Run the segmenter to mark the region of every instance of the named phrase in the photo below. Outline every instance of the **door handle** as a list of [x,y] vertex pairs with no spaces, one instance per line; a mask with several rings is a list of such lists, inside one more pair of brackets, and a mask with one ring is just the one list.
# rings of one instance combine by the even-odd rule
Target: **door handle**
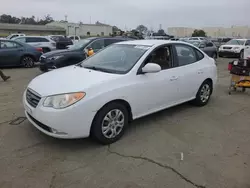
[[174,76],[170,78],[170,81],[173,81],[178,80],[178,77],[176,76]]
[[200,70],[199,69],[198,74],[203,74],[203,72],[204,71]]

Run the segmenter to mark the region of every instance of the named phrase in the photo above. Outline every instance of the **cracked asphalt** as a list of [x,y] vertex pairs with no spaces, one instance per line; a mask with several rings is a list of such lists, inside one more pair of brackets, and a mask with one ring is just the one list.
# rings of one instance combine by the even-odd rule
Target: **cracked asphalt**
[[[2,70],[13,78],[7,82],[0,81],[0,188],[85,188],[150,188],[154,187],[159,188],[218,188],[250,188],[250,182],[250,101],[250,90],[245,93],[237,92],[229,96],[227,92],[230,78],[227,69],[227,63],[233,59],[218,59],[219,82],[211,100],[207,106],[200,108],[185,104],[151,115],[133,122],[122,139],[116,143],[109,146],[102,146],[97,144],[90,139],[68,140],[60,140],[51,138],[39,132],[26,120],[23,121],[24,113],[22,103],[22,94],[29,81],[41,72],[36,68],[30,69],[15,68]],[[17,121],[13,120],[19,117]]]

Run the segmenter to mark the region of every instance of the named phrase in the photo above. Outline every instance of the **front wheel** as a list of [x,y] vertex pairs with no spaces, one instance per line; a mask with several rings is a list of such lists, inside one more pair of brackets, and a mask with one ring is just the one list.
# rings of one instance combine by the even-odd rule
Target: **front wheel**
[[114,143],[122,137],[128,124],[128,112],[125,106],[119,103],[110,103],[103,107],[97,114],[92,124],[91,131],[91,136],[92,136],[100,143],[105,145]]
[[196,98],[192,101],[194,105],[199,106],[204,106],[208,103],[212,93],[212,83],[209,81],[204,81],[200,87],[196,95]]
[[22,56],[21,63],[25,68],[30,68],[34,67],[34,65],[35,63],[33,58],[29,56],[24,56],[23,58]]

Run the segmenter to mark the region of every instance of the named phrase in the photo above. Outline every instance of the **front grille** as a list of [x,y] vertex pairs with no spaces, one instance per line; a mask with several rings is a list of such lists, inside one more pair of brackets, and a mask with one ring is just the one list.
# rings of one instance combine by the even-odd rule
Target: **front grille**
[[40,96],[39,96],[29,89],[27,89],[26,94],[26,99],[29,105],[30,105],[35,108],[36,108],[41,98]]
[[35,124],[36,122],[36,125],[48,132],[52,132],[50,127],[47,126],[38,121],[29,114],[28,115]]
[[232,49],[232,47],[223,47],[223,49]]

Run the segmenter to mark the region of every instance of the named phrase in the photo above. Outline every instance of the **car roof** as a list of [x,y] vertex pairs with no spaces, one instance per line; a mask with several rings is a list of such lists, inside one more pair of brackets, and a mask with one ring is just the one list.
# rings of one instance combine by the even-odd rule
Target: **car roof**
[[184,42],[178,41],[158,40],[129,40],[127,41],[119,42],[119,44],[137,45],[153,46],[156,45],[168,44],[173,43],[180,43],[187,44]]

